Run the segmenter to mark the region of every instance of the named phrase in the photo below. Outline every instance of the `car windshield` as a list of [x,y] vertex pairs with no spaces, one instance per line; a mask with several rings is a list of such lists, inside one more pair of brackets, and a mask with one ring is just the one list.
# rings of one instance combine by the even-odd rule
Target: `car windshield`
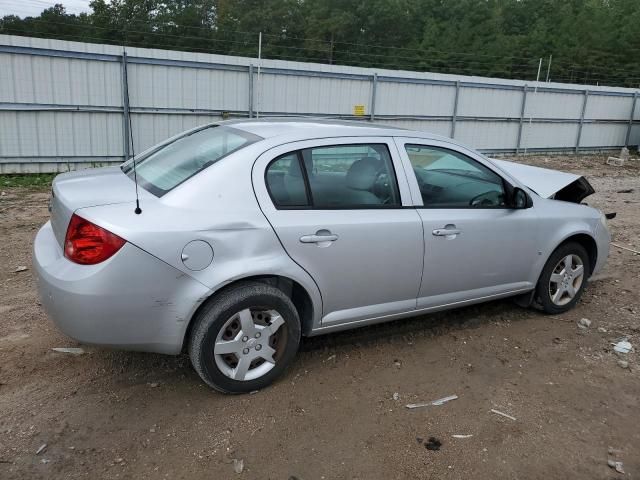
[[[191,132],[153,150],[141,158],[136,158],[137,180],[141,186],[157,196],[163,195],[194,175],[228,155],[244,147],[261,139],[261,137],[240,130],[225,126],[212,125]],[[133,159],[122,165],[123,172],[133,178]]]

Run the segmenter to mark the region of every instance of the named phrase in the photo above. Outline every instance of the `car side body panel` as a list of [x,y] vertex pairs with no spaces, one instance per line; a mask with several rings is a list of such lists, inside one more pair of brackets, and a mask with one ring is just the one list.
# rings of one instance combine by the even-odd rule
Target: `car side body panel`
[[[308,121],[243,121],[224,122],[264,138],[206,168],[160,198],[142,190],[141,196],[142,215],[134,214],[134,183],[114,168],[61,176],[53,190],[61,197],[51,218],[56,221],[56,233],[49,222],[38,233],[34,246],[34,262],[44,306],[63,331],[80,341],[122,348],[175,354],[181,350],[187,329],[199,307],[221,289],[235,281],[258,276],[282,276],[300,284],[311,300],[313,314],[303,332],[309,336],[505,297],[533,289],[547,258],[565,239],[577,234],[589,235],[597,244],[598,256],[594,271],[598,273],[607,259],[610,236],[598,211],[588,206],[542,198],[484,156],[445,138],[398,129]],[[388,144],[402,201],[398,208],[339,210],[277,210],[265,186],[265,168],[276,155],[310,146],[379,141]],[[506,181],[530,193],[534,207],[521,209],[447,211],[424,208],[415,175],[402,150],[405,141],[456,149],[500,174]],[[112,257],[99,265],[81,266],[67,260],[62,253],[64,227],[73,212],[127,240],[127,244]],[[314,233],[328,225],[340,238],[333,246],[301,245],[300,236]],[[463,230],[458,239],[431,236],[431,231],[445,226],[453,218]],[[83,182],[91,189],[102,191],[82,191]],[[113,180],[114,189],[104,184]]]

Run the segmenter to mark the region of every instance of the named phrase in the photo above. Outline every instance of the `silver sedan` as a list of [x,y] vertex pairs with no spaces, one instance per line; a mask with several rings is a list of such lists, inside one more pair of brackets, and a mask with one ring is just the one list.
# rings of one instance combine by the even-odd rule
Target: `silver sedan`
[[293,360],[302,335],[310,336],[512,296],[522,305],[534,305],[551,314],[567,311],[578,302],[589,276],[599,271],[607,260],[610,238],[603,213],[580,202],[594,190],[581,176],[490,159],[449,139],[419,132],[358,123],[303,120],[264,119],[223,122],[193,129],[157,145],[122,165],[58,175],[52,184],[51,219],[40,229],[35,240],[34,257],[43,304],[61,331],[82,342],[126,349],[174,354],[187,350],[195,368],[207,385],[224,392],[249,392],[273,382]]

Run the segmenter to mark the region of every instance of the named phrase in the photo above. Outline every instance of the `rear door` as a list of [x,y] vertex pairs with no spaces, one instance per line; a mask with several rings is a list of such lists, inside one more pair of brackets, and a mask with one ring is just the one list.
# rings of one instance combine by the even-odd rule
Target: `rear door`
[[406,208],[411,202],[406,176],[401,166],[396,146],[392,139],[373,137],[348,137],[290,143],[268,151],[256,161],[253,171],[253,183],[259,203],[290,257],[313,277],[321,292],[323,304],[323,326],[333,325],[414,310],[422,273],[423,240],[421,219],[414,208]]
[[397,139],[415,203],[423,225],[425,246],[424,271],[417,303],[417,309],[424,309],[533,289],[530,272],[539,255],[535,208],[515,209],[506,206],[505,181],[494,169],[492,165],[473,152],[447,142],[405,138]]

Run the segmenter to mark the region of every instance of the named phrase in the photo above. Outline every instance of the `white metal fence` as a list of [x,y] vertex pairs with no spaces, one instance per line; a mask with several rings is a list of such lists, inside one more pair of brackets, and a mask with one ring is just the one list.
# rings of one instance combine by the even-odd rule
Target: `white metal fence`
[[129,152],[128,138],[131,133],[136,152],[190,127],[224,118],[267,116],[312,116],[354,119],[405,127],[450,136],[482,151],[495,152],[604,150],[640,143],[638,91],[633,89],[550,83],[361,68],[262,59],[258,75],[258,59],[205,54],[104,45],[0,35],[0,173],[60,171],[91,165],[122,161]]

